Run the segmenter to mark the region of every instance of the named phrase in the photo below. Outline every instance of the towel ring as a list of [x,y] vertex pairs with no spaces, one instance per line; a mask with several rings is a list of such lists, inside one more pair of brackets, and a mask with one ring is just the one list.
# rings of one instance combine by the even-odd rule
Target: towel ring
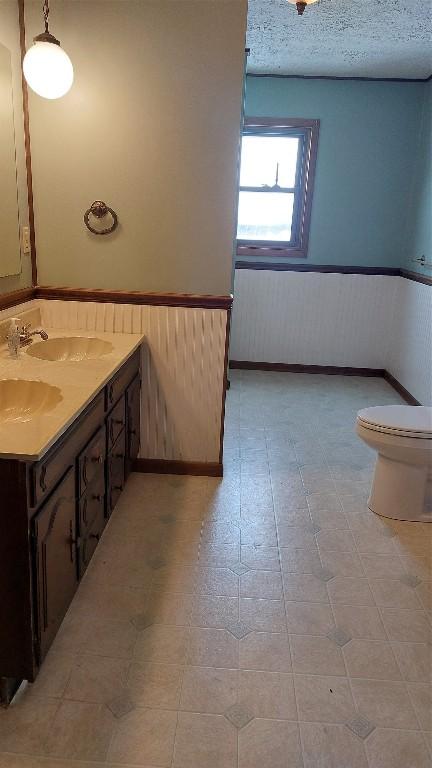
[[[96,235],[104,235],[112,233],[117,228],[118,222],[118,217],[114,210],[106,205],[106,203],[102,201],[94,201],[88,210],[84,213],[84,222],[89,231]],[[106,229],[98,230],[93,228],[90,223],[90,217],[91,215],[98,219],[100,219],[108,215],[109,213],[112,218],[112,222],[111,226],[104,228]]]

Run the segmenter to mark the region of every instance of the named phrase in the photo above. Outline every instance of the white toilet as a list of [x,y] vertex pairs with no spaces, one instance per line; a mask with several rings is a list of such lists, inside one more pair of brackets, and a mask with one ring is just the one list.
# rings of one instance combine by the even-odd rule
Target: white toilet
[[360,411],[357,416],[356,431],[360,438],[378,453],[372,488],[368,504],[372,511],[382,516],[398,520],[432,522],[432,407],[401,405],[388,405],[367,408]]

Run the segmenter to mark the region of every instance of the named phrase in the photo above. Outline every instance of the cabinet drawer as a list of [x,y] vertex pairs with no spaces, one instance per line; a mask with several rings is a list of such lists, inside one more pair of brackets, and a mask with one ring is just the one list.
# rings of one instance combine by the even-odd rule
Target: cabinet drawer
[[124,487],[125,479],[125,431],[123,431],[113,447],[107,458],[107,515],[110,516]]
[[125,397],[122,396],[109,415],[107,419],[108,439],[108,451],[114,445],[121,432],[125,427]]
[[101,472],[79,500],[79,512],[80,536],[84,537],[88,531],[93,525],[96,518],[102,517],[104,520],[105,506],[105,473]]
[[140,370],[140,349],[137,349],[130,359],[122,366],[113,379],[106,388],[106,410],[109,410],[116,402],[123,393],[127,386]]
[[30,474],[30,497],[32,507],[36,506],[49,494],[68,467],[75,463],[76,456],[102,422],[104,418],[104,395],[102,391],[79,418],[77,423],[70,428],[58,444],[46,454],[42,460],[32,466]]
[[78,492],[80,497],[91,483],[99,476],[103,479],[104,473],[104,464],[106,456],[106,433],[105,426],[102,426],[97,432],[80,455],[78,459],[78,481],[79,487]]

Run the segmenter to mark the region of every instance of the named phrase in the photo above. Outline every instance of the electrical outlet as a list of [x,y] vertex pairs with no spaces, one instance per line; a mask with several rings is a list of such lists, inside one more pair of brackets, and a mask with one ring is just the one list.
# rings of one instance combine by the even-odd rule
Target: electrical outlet
[[31,248],[30,243],[30,231],[28,226],[24,226],[23,228],[22,226],[22,250],[24,254],[26,254],[30,253]]

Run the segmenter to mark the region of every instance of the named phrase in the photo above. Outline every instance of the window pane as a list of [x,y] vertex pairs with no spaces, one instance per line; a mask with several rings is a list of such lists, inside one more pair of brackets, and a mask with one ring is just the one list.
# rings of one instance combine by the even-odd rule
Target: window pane
[[294,198],[294,193],[272,193],[250,192],[241,191],[239,197],[238,227],[237,238],[251,240],[260,240],[289,241],[291,237],[291,232]]
[[276,182],[276,172],[279,163],[278,180],[279,187],[294,187],[299,143],[299,137],[249,136],[245,135],[242,140],[242,145],[240,179],[240,186],[259,187],[264,185],[273,186]]

